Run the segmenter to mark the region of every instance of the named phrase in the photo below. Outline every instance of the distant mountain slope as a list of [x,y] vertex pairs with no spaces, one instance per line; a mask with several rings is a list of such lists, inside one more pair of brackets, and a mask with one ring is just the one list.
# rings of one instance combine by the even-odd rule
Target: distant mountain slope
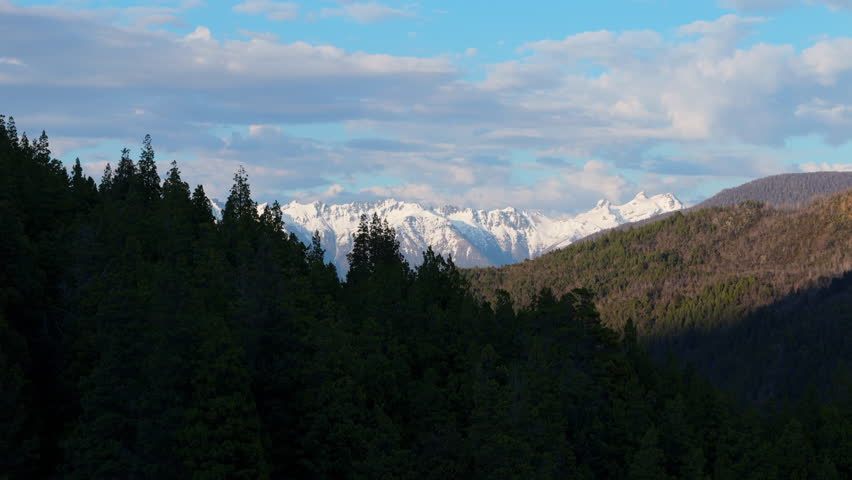
[[735,205],[743,201],[749,200],[758,201],[773,206],[801,206],[817,196],[828,195],[847,190],[852,189],[852,172],[814,172],[812,173],[799,173],[776,175],[758,179],[736,187],[723,190],[717,194],[692,208],[696,209],[712,207]]
[[[734,206],[744,201],[755,201],[776,207],[791,207],[802,206],[818,197],[830,195],[852,189],[852,172],[812,172],[775,175],[755,180],[736,187],[723,190],[699,204],[679,210],[682,214],[710,207]],[[657,222],[670,216],[675,212],[668,212],[649,218],[622,224],[611,229],[621,231]],[[603,235],[609,230],[604,230],[585,237],[582,241],[590,241]]]
[[[496,289],[506,289],[519,306],[528,305],[541,288],[551,288],[557,295],[578,287],[594,288],[604,322],[619,329],[630,318],[637,322],[641,334],[659,346],[661,351],[685,352],[700,345],[705,335],[733,328],[758,309],[782,302],[790,296],[816,287],[827,279],[839,277],[852,269],[852,190],[794,209],[777,209],[748,202],[737,206],[709,208],[685,214],[678,213],[649,225],[621,232],[613,231],[591,241],[581,242],[530,261],[496,268],[473,269],[466,272],[474,290],[485,298],[494,300]],[[702,350],[696,359],[707,360],[714,355],[727,355],[733,344],[729,343],[716,350]],[[806,339],[812,333],[791,329],[784,335]],[[747,333],[757,339],[751,345],[757,344],[764,333],[758,330]],[[807,344],[813,353],[822,347],[815,341]],[[739,360],[747,362],[752,358],[744,353]],[[783,349],[788,347],[782,344],[765,346]],[[771,385],[763,390],[774,391],[779,386]]]
[[[303,242],[310,243],[313,232],[320,232],[328,260],[336,264],[341,272],[348,270],[346,256],[352,248],[352,237],[356,232],[361,215],[377,214],[388,222],[397,232],[401,251],[411,265],[418,265],[422,258],[422,253],[430,246],[439,254],[452,256],[457,265],[464,267],[502,265],[535,257],[554,249],[564,247],[585,236],[624,223],[643,219],[682,208],[682,203],[671,194],[662,194],[649,197],[641,192],[630,201],[620,206],[601,199],[593,209],[574,217],[554,218],[534,210],[521,210],[510,207],[498,210],[478,210],[448,206],[433,208],[410,202],[398,201],[391,199],[373,203],[362,202],[337,205],[330,205],[319,202],[305,204],[294,202],[282,206],[285,229],[296,234]],[[214,211],[220,215],[221,205],[214,201]]]

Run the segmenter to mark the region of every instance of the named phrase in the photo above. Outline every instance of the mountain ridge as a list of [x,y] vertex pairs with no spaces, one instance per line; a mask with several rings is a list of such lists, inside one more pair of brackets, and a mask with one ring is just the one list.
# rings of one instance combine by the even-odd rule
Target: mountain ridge
[[[759,178],[737,186],[724,189],[695,205],[678,210],[684,214],[707,208],[733,206],[745,201],[756,201],[771,207],[782,208],[792,208],[801,207],[819,198],[836,194],[852,188],[852,172],[821,171],[780,174]],[[583,241],[590,241],[600,237],[612,230],[621,231],[639,227],[662,220],[671,216],[675,212],[665,212],[651,218],[626,223],[590,235],[581,239]]]
[[830,195],[852,188],[852,172],[843,172],[823,171],[780,174],[759,178],[735,187],[724,189],[714,195],[690,208],[698,210],[702,208],[734,205],[746,200],[757,201],[775,207],[795,207],[802,206],[819,196]]
[[[356,232],[361,215],[377,214],[396,230],[402,254],[412,266],[420,263],[422,252],[431,246],[435,252],[452,258],[461,267],[493,266],[519,262],[568,245],[590,234],[628,222],[644,219],[683,208],[683,204],[671,192],[649,196],[643,191],[624,204],[617,205],[607,200],[600,200],[593,209],[571,217],[549,216],[538,210],[510,207],[488,210],[445,205],[435,207],[413,202],[386,199],[374,202],[355,202],[343,204],[328,204],[317,201],[309,203],[291,202],[281,206],[286,231],[293,233],[304,243],[309,244],[314,232],[319,232],[327,260],[335,264],[342,273],[348,269],[346,257],[352,246],[352,235]],[[220,215],[222,203],[214,200],[214,211]]]

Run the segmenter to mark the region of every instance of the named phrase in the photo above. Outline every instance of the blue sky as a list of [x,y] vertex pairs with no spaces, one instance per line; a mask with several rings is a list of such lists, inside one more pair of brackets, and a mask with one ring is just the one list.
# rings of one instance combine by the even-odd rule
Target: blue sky
[[224,196],[235,168],[245,165],[258,200],[346,202],[390,197],[431,203],[496,208],[508,205],[569,213],[590,208],[599,197],[624,202],[641,190],[651,193],[673,192],[690,204],[719,190],[761,176],[785,172],[852,169],[852,37],[852,0],[631,0],[586,2],[430,1],[238,1],[164,0],[139,3],[77,0],[0,2],[0,113],[15,116],[19,131],[48,130],[54,154],[67,163],[78,157],[96,179],[107,161],[115,162],[123,145],[136,150],[145,133],[152,133],[160,162],[177,160],[188,181],[204,184],[211,196]]

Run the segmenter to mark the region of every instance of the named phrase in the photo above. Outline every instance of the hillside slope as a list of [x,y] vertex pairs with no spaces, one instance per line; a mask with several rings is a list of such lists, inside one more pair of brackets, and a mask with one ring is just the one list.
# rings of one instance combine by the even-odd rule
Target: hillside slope
[[[776,175],[762,178],[734,187],[726,189],[696,205],[679,210],[683,213],[692,212],[711,207],[735,206],[744,201],[756,201],[772,207],[801,207],[817,198],[831,195],[852,189],[852,172],[808,172]],[[653,217],[619,225],[610,230],[622,231],[656,222],[671,216],[675,212],[665,212]],[[600,237],[609,231],[604,229],[580,240],[587,241]]]
[[843,382],[852,364],[852,272],[848,272],[842,277],[817,281],[815,286],[798,292],[746,315],[730,327],[709,331],[686,331],[659,341],[651,341],[652,349],[658,352],[671,352],[677,354],[683,362],[693,365],[715,383],[740,393],[744,398],[759,402],[775,398],[799,398],[813,390],[824,394],[829,387]]
[[852,172],[814,172],[808,173],[781,174],[758,179],[736,187],[723,190],[692,208],[697,210],[702,208],[735,205],[748,200],[757,201],[772,206],[782,207],[787,206],[802,206],[818,196],[830,195],[847,190],[852,189]]
[[[467,270],[473,289],[484,298],[494,299],[497,289],[507,290],[518,306],[527,306],[538,291],[546,287],[558,294],[583,286],[594,288],[604,322],[619,329],[631,317],[637,324],[640,332],[660,352],[671,351],[682,354],[706,336],[732,328],[758,310],[820,286],[852,269],[852,190],[795,210],[766,207],[756,202],[746,202],[734,207],[716,207],[686,214],[678,213],[650,225],[621,232],[610,232],[595,240],[577,244],[530,261],[498,268]],[[706,349],[691,359],[698,364],[711,355],[727,355],[724,344],[715,349]],[[759,387],[775,392],[777,385]],[[810,343],[810,349],[817,351],[819,343]],[[789,335],[801,335],[796,326]]]

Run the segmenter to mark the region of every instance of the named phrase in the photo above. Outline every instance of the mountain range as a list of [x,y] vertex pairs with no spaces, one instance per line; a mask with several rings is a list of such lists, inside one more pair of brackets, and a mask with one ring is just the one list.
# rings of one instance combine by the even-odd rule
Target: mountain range
[[[536,210],[524,210],[511,207],[491,210],[478,210],[453,206],[431,207],[416,203],[389,199],[376,202],[360,202],[332,205],[319,202],[307,203],[291,202],[281,207],[286,229],[308,245],[314,232],[320,233],[327,260],[335,264],[342,273],[349,269],[346,257],[352,247],[352,239],[357,230],[361,215],[376,215],[386,220],[395,231],[400,242],[400,250],[411,265],[418,265],[421,261],[423,252],[430,246],[439,254],[452,257],[456,264],[463,267],[498,266],[533,258],[553,250],[565,247],[586,236],[624,224],[651,218],[658,215],[683,209],[683,204],[671,193],[649,196],[641,192],[630,201],[621,205],[616,205],[606,200],[600,200],[594,208],[573,217],[555,217]],[[223,203],[213,199],[215,213],[220,214]]]
[[[687,213],[713,207],[735,206],[744,201],[756,201],[771,207],[787,209],[804,206],[815,199],[852,189],[852,172],[821,171],[823,172],[788,173],[759,178],[735,187],[725,189],[697,204],[677,211]],[[646,219],[617,225],[614,230],[626,230],[664,219],[670,216],[675,212],[666,212]],[[604,230],[583,238],[584,241],[591,241],[605,234],[609,230]]]

